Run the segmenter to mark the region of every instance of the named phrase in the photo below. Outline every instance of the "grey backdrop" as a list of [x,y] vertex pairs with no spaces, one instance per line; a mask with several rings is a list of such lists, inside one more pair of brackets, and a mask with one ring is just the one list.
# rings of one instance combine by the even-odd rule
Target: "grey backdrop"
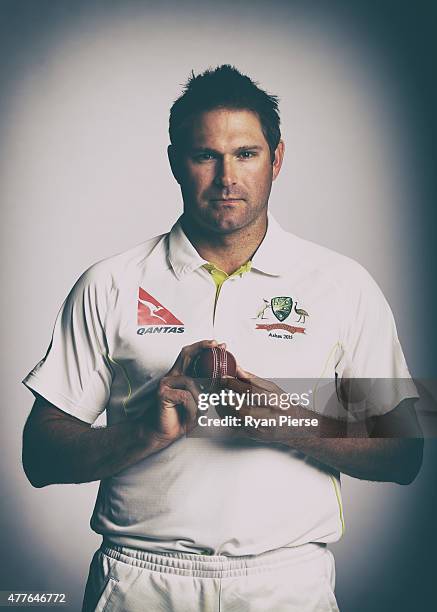
[[[420,3],[412,9],[385,2],[370,10],[365,3],[329,3],[329,11],[314,3],[247,2],[193,3],[103,2],[1,1],[0,112],[0,195],[2,207],[2,274],[3,390],[1,488],[2,497],[1,530],[4,558],[0,589],[67,591],[70,610],[78,610],[90,558],[99,541],[88,525],[98,485],[56,486],[34,491],[26,480],[20,465],[21,432],[33,398],[18,382],[46,351],[57,310],[74,281],[92,262],[122,250],[168,228],[181,212],[180,196],[166,163],[168,109],[190,72],[225,62],[234,64],[281,98],[283,133],[286,144],[285,165],[272,193],[271,210],[287,229],[353,257],[369,269],[391,303],[411,372],[418,377],[434,377],[433,276],[433,231],[435,187],[431,153],[434,119],[435,87],[432,76],[436,20],[430,3]],[[432,441],[427,444],[424,467],[418,479],[409,487],[342,479],[347,533],[333,548],[337,562],[337,595],[343,611],[431,609],[436,540],[432,521],[436,507],[434,465],[437,452]]]

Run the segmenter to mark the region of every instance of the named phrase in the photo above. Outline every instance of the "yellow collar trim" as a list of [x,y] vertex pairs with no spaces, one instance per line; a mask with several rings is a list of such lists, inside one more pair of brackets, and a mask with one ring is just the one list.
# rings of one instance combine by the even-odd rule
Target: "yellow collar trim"
[[203,266],[211,275],[216,285],[217,289],[221,288],[221,285],[229,278],[241,275],[250,271],[252,263],[250,259],[244,264],[239,267],[239,268],[229,275],[225,272],[211,263],[204,264]]

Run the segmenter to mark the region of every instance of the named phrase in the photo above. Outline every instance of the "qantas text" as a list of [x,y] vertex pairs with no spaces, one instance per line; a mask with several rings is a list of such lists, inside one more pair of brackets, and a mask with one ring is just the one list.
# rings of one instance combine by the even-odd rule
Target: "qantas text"
[[185,330],[185,328],[180,326],[175,327],[157,326],[152,326],[148,327],[141,327],[137,329],[137,334],[142,335],[150,333],[183,333]]

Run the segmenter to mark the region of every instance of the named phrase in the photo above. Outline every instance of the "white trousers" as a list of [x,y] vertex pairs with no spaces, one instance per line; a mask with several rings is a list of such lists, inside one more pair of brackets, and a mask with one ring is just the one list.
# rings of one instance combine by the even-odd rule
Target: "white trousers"
[[95,554],[91,563],[82,612],[328,612],[339,611],[334,594],[335,569],[333,556],[325,545],[309,544],[293,548],[285,548],[255,556],[238,557],[214,556],[179,553],[169,554],[157,554],[103,543],[101,547]]

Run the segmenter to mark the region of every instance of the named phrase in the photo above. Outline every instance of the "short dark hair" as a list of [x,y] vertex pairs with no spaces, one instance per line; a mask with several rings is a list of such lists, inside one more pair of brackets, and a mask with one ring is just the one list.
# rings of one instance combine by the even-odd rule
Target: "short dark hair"
[[186,137],[185,133],[191,118],[197,114],[218,108],[249,110],[257,114],[261,124],[262,130],[270,149],[272,160],[281,137],[279,112],[278,105],[279,98],[266,92],[247,76],[238,71],[234,66],[226,64],[213,69],[209,69],[201,74],[196,76],[193,71],[184,88],[183,93],[173,104],[170,111],[169,130],[170,142],[178,148]]

